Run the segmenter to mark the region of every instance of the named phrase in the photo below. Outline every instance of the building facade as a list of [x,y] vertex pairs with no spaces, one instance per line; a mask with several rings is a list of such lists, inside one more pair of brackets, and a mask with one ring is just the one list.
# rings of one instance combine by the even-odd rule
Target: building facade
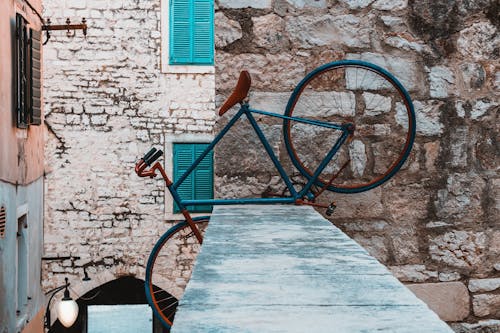
[[41,284],[41,260],[43,249],[43,240],[44,146],[45,142],[41,104],[41,21],[42,1],[32,1],[5,0],[0,3],[0,36],[2,36],[0,51],[0,218],[0,332],[43,332],[44,297]]
[[[70,17],[75,22],[87,18],[88,32],[86,39],[79,34],[70,39],[63,35],[54,35],[44,49],[46,126],[48,130],[46,182],[45,229],[44,252],[48,259],[44,261],[43,282],[46,289],[59,285],[68,277],[78,297],[124,276],[143,279],[147,257],[158,239],[181,215],[176,212],[162,180],[139,178],[134,171],[135,162],[153,146],[164,150],[165,166],[169,175],[174,176],[180,169],[173,167],[172,162],[177,151],[202,145],[211,140],[215,117],[215,84],[213,58],[213,42],[200,46],[197,50],[185,49],[171,33],[176,22],[184,23],[181,13],[170,11],[169,0],[145,1],[100,1],[57,0],[46,2],[43,14],[54,22]],[[167,289],[176,297],[180,297],[190,275],[191,268],[185,260],[170,268],[172,272]],[[213,34],[213,1],[198,1],[209,15],[199,19],[212,23],[207,26],[208,34]],[[83,282],[84,269],[92,280]]]
[[[165,167],[172,176],[176,173],[175,156],[180,146],[207,143],[226,118],[219,119],[215,111],[234,86],[240,69],[249,69],[253,78],[251,105],[282,111],[293,88],[313,67],[338,59],[359,57],[390,69],[409,88],[417,111],[417,140],[407,167],[382,188],[353,196],[334,195],[339,207],[331,220],[383,262],[459,332],[496,328],[499,324],[498,304],[500,233],[498,205],[498,148],[496,142],[499,86],[498,51],[498,9],[493,1],[400,1],[370,0],[308,1],[294,0],[214,1],[215,59],[212,63],[195,64],[192,60],[172,60],[172,14],[169,0],[142,1],[58,0],[47,2],[44,15],[58,20],[88,18],[89,36],[69,39],[64,36],[54,37],[45,49],[45,107],[48,142],[46,154],[45,256],[56,259],[44,261],[43,278],[46,288],[61,284],[66,275],[75,282],[75,289],[80,295],[125,275],[143,279],[146,258],[159,236],[179,218],[161,180],[139,179],[133,171],[134,162],[153,145],[165,149]],[[220,145],[214,156],[214,194],[221,197],[260,196],[269,186],[277,187],[276,178],[246,143],[256,141],[243,126]],[[190,275],[191,266],[177,262],[172,269],[170,290],[179,297]],[[266,131],[278,150],[282,146],[278,124],[268,124]],[[85,269],[93,280],[79,283]]]

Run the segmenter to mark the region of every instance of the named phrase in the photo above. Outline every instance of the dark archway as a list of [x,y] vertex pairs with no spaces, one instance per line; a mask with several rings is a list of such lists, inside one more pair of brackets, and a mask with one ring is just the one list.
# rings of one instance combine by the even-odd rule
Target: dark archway
[[[146,296],[144,290],[144,281],[130,276],[126,276],[106,283],[88,292],[77,300],[79,307],[79,313],[76,323],[70,328],[66,328],[61,325],[57,319],[53,325],[49,333],[87,333],[88,313],[88,306],[95,305],[120,305],[143,304],[147,304]],[[157,319],[153,316],[153,333],[168,333],[170,330],[165,329]]]

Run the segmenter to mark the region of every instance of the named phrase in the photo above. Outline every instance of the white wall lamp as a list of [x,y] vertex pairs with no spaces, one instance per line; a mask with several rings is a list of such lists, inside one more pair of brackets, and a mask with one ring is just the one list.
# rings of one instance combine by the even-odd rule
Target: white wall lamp
[[60,291],[64,290],[64,296],[56,305],[56,310],[57,316],[60,322],[63,326],[67,328],[72,326],[75,322],[77,318],[78,314],[78,305],[70,296],[68,287],[71,285],[68,281],[68,278],[65,278],[65,284],[61,286],[55,288],[47,292],[46,295],[51,294],[46,308],[44,326],[49,332],[51,328],[50,308],[50,304],[54,296]]

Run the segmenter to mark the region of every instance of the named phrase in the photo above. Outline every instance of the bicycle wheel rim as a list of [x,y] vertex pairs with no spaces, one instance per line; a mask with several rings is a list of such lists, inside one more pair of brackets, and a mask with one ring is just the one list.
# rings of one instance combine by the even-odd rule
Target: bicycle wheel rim
[[[407,119],[405,124],[406,130],[404,142],[401,146],[399,154],[388,167],[386,171],[374,177],[369,181],[353,184],[343,184],[333,183],[321,176],[316,180],[315,184],[321,187],[325,187],[330,191],[342,193],[356,193],[369,190],[382,184],[391,178],[401,168],[408,157],[411,151],[415,137],[416,130],[414,108],[408,93],[402,85],[394,76],[384,69],[376,65],[362,61],[356,60],[344,60],[323,65],[309,73],[297,86],[294,90],[288,102],[285,112],[285,116],[299,116],[293,114],[297,103],[305,90],[313,81],[325,73],[340,69],[346,70],[345,77],[346,85],[349,80],[347,76],[347,71],[353,69],[362,69],[370,72],[377,76],[377,80],[383,78],[382,85],[388,83],[399,98],[404,108]],[[308,167],[302,160],[292,138],[292,120],[285,119],[283,125],[283,132],[286,148],[291,161],[298,171],[308,180],[312,179],[313,172],[312,168]],[[367,88],[366,92],[371,92]],[[358,85],[362,86],[363,82]]]
[[[146,268],[145,285],[145,291],[147,300],[155,315],[160,321],[164,327],[171,328],[177,305],[178,299],[169,292],[159,286],[158,271],[158,259],[166,245],[184,231],[190,233],[192,232],[186,220],[175,225],[162,235],[153,248],[149,256]],[[207,216],[192,218],[196,226],[202,229],[208,224],[209,217]],[[192,233],[188,238],[197,243],[196,237]]]

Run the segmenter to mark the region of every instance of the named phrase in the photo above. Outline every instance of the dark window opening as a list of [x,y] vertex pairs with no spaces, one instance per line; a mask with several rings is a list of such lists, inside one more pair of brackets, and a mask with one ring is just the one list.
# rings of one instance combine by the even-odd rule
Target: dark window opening
[[17,306],[16,311],[17,315],[21,315],[26,312],[26,308],[28,301],[28,295],[27,291],[28,285],[28,255],[27,232],[26,230],[27,226],[27,215],[23,215],[18,219],[17,234],[17,271],[16,269],[17,277],[17,291],[17,303],[16,301]]
[[[79,307],[79,312],[78,317],[74,325],[70,328],[66,328],[61,325],[58,320],[55,321],[49,333],[96,333],[88,330],[93,328],[89,324],[89,320],[92,320],[93,313],[89,313],[93,306],[104,305],[110,306],[123,305],[143,305],[148,306],[144,289],[144,281],[130,277],[122,277],[102,285],[90,291],[83,295],[70,295],[75,298],[81,296],[76,300]],[[143,307],[137,307],[138,311],[145,313],[149,316],[146,320],[152,320],[151,326],[148,326],[147,332],[158,333],[169,333],[169,330],[165,329],[152,313],[145,311]],[[107,308],[110,309],[120,311],[119,307],[113,308]],[[130,310],[135,307],[129,307]]]

